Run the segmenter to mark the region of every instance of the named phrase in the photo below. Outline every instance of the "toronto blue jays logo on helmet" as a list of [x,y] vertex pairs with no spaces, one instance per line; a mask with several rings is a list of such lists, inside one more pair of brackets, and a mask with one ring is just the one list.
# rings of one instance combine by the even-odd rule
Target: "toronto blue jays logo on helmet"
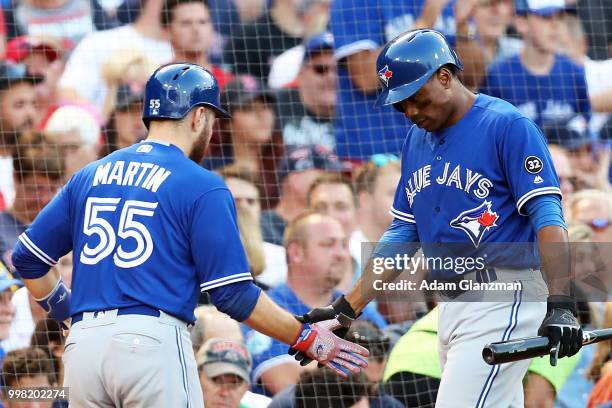
[[465,232],[476,247],[478,247],[485,233],[490,229],[497,226],[496,222],[499,218],[498,214],[491,210],[492,201],[484,201],[482,204],[475,208],[463,212],[450,222],[451,227],[459,229]]
[[393,71],[389,70],[388,65],[385,65],[382,69],[378,71],[378,75],[381,81],[384,85],[388,87],[389,83],[389,79],[393,76]]

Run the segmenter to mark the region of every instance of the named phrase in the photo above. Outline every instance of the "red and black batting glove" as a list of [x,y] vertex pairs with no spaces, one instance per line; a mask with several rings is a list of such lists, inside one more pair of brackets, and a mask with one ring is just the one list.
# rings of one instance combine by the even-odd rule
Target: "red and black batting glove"
[[368,365],[367,358],[369,354],[368,350],[359,345],[340,338],[332,333],[327,326],[329,325],[328,321],[310,324],[307,323],[303,324],[301,331],[291,348],[305,355],[309,359],[318,361],[320,365],[328,367],[334,371],[342,377],[346,378],[353,374],[357,374]]
[[570,357],[576,354],[582,346],[583,336],[582,329],[576,317],[577,315],[575,300],[571,296],[556,295],[548,296],[547,305],[547,313],[538,331],[538,335],[548,337],[550,345],[550,365],[555,366],[558,358],[566,357]]
[[[303,323],[314,323],[328,321],[327,328],[340,338],[344,338],[353,321],[358,317],[354,310],[342,294],[332,304],[326,307],[313,309],[301,316],[295,316],[297,320]],[[288,351],[289,354],[294,356],[295,359],[300,362],[300,365],[305,366],[312,362],[313,360],[291,346]]]

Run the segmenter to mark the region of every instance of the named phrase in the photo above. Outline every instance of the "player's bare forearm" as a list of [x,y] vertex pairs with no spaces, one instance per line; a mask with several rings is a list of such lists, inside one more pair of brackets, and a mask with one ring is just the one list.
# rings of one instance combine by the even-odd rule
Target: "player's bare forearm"
[[371,283],[375,280],[381,280],[384,282],[390,282],[395,280],[399,276],[399,272],[395,269],[391,269],[385,268],[382,274],[374,274],[372,260],[370,259],[360,278],[345,297],[355,312],[358,314],[365,308],[365,306],[377,296],[378,292]]
[[563,228],[558,226],[547,226],[540,229],[537,234],[538,247],[542,268],[546,276],[550,295],[570,295],[570,285],[572,274],[572,269],[570,247],[567,231]]
[[256,305],[250,316],[243,322],[253,329],[287,344],[293,344],[296,340],[301,329],[302,325],[294,316],[279,306],[274,302],[262,291]]
[[24,284],[28,290],[35,299],[40,299],[44,298],[56,287],[58,282],[60,278],[58,272],[53,269],[51,269],[48,273],[41,277],[36,279],[23,279]]

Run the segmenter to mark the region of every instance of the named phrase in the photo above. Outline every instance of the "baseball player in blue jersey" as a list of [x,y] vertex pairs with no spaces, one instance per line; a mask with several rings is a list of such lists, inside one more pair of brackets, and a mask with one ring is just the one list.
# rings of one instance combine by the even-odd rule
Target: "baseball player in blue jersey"
[[[366,363],[367,350],[334,336],[325,324],[303,324],[273,302],[253,284],[244,250],[240,242],[233,199],[220,177],[200,167],[198,163],[211,136],[215,116],[230,116],[220,107],[218,83],[211,73],[198,65],[179,63],[159,67],[147,82],[143,120],[149,131],[145,141],[113,153],[76,173],[19,238],[11,259],[28,289],[50,316],[70,328],[64,353],[65,385],[70,387],[70,407],[203,407],[203,400],[187,326],[195,321],[194,310],[200,291],[207,291],[218,309],[268,335],[289,344],[343,375],[359,371]],[[49,268],[72,249],[74,265],[71,292]]]
[[[395,252],[390,243],[420,243],[426,257],[434,257],[444,249],[444,244],[458,243],[463,249],[462,255],[476,253],[484,248],[491,249],[484,268],[473,268],[463,273],[458,269],[431,269],[430,280],[459,283],[458,290],[440,292],[439,341],[440,361],[443,374],[435,407],[489,407],[502,408],[523,406],[522,380],[530,362],[523,361],[490,367],[484,363],[480,353],[486,343],[539,334],[548,336],[551,342],[551,360],[575,354],[581,348],[582,334],[576,318],[575,301],[569,290],[570,264],[567,233],[562,215],[558,180],[542,134],[535,124],[509,103],[483,94],[474,94],[462,85],[457,76],[463,65],[440,32],[424,29],[404,33],[387,44],[377,59],[377,68],[382,88],[376,105],[392,105],[414,123],[409,130],[402,151],[402,174],[391,210],[394,220],[384,234],[374,253],[374,257],[392,256]],[[354,319],[377,293],[372,284],[374,272],[371,262],[363,277],[350,292],[326,308],[313,309],[301,318],[305,321],[333,320],[343,315]],[[489,300],[472,302],[477,293],[465,288],[476,282],[493,283],[519,283],[509,292],[510,301]],[[511,249],[513,244],[532,242],[538,245],[524,245],[527,249],[518,256],[513,252],[496,251],[493,244],[500,243]],[[390,267],[376,278],[391,282],[398,274]],[[539,270],[541,262],[548,279],[548,286]],[[410,256],[416,252],[417,244],[411,244]],[[305,361],[299,352],[296,357]]]

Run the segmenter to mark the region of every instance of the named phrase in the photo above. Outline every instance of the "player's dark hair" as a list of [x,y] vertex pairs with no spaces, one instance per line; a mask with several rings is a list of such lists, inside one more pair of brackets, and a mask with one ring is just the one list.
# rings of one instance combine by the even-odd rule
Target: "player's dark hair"
[[52,370],[51,361],[45,352],[39,348],[35,347],[29,347],[12,351],[6,354],[3,364],[2,377],[4,386],[9,387],[15,386],[21,378],[33,377],[42,375],[46,376],[51,385],[53,380],[49,377]]
[[161,20],[162,26],[166,27],[172,23],[173,17],[173,12],[176,7],[182,4],[187,4],[194,3],[203,4],[208,9],[208,4],[207,0],[166,0],[163,7],[162,11]]
[[351,375],[348,379],[343,379],[336,373],[326,368],[314,370],[306,371],[301,374],[295,389],[295,408],[329,408],[334,407],[339,408],[349,407],[355,404],[363,397],[368,397],[368,390],[367,381],[363,373],[356,375]]
[[355,188],[353,184],[349,179],[345,177],[340,173],[326,173],[316,179],[311,185],[308,190],[306,198],[307,205],[310,206],[312,194],[316,188],[322,185],[333,184],[337,184],[346,185],[350,190],[353,202],[357,207],[357,202],[355,192]]

